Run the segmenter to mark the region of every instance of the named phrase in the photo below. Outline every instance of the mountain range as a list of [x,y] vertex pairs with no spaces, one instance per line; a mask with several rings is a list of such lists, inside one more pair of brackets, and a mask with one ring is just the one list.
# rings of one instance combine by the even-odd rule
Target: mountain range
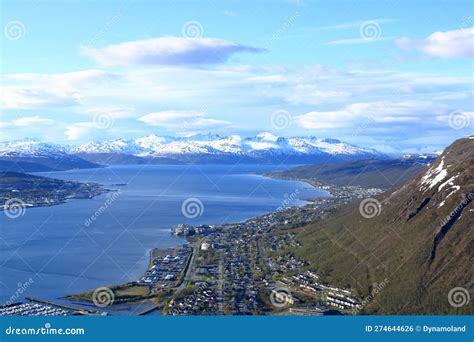
[[270,133],[261,133],[251,137],[242,137],[238,135],[222,136],[211,134],[200,134],[187,137],[174,137],[150,135],[136,139],[118,139],[99,142],[94,141],[79,145],[72,145],[66,146],[55,144],[45,143],[35,139],[26,139],[0,143],[0,168],[21,167],[23,171],[32,171],[61,170],[73,168],[88,168],[114,164],[148,164],[215,163],[284,163],[288,164],[336,162],[351,160],[379,158],[387,158],[383,154],[373,149],[359,147],[334,139],[325,139],[313,137],[295,137],[289,138],[277,136]]

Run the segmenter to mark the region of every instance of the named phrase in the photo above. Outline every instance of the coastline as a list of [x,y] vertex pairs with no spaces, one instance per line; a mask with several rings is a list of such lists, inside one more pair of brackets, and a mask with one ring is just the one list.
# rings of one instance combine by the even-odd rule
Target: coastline
[[314,188],[320,190],[326,191],[333,197],[338,198],[344,200],[346,204],[355,198],[363,198],[380,194],[385,190],[378,188],[365,188],[361,186],[356,185],[350,186],[340,186],[329,183],[324,182],[313,179],[305,178],[300,178],[283,175],[278,171],[274,172],[262,174],[265,176],[275,179],[295,181],[299,181],[308,184]]
[[71,200],[92,199],[105,193],[114,192],[118,192],[119,190],[105,188],[103,185],[94,183],[85,183],[75,182],[78,187],[77,192],[70,193],[59,197],[52,197],[52,195],[41,195],[41,198],[35,199],[31,198],[32,196],[19,193],[19,195],[15,197],[10,196],[8,197],[4,197],[5,201],[0,207],[0,211],[16,210],[20,209],[23,210],[33,208],[49,207],[59,205]]
[[[316,183],[303,179],[296,179],[280,178],[267,174],[258,174],[258,176],[268,177],[276,179],[303,182],[316,189],[324,191],[328,193],[330,197],[309,198],[299,199],[308,203],[298,206],[282,206],[270,212],[245,219],[240,222],[229,223],[216,225],[200,225],[213,227],[218,231],[231,229],[243,225],[259,221],[265,221],[269,217],[280,216],[282,221],[286,217],[290,217],[295,216],[299,211],[303,212],[309,208],[319,208],[323,207],[332,208],[336,207],[342,204],[339,191],[335,191],[335,188],[325,188]],[[192,255],[187,260],[185,272],[192,266],[192,259],[198,252],[201,246],[201,242],[208,234],[196,234],[188,236],[181,235],[186,243],[170,248],[153,248],[148,252],[149,256],[148,268],[144,271],[145,275],[153,270],[154,262],[154,258],[158,255],[175,255],[181,248],[191,246],[194,250]],[[130,298],[126,300],[121,299],[112,304],[130,304],[149,301],[152,306],[157,304],[151,299],[161,293],[159,292],[173,291],[175,295],[168,293],[166,294],[162,293],[166,298],[163,302],[161,309],[177,294],[188,286],[187,281],[184,277],[179,279],[174,283],[160,289],[152,294],[149,292],[140,296]],[[91,296],[93,290],[61,297],[72,301],[77,300],[90,303],[94,303]],[[120,291],[128,287],[141,286],[145,285],[139,283],[139,279],[122,284],[110,286],[110,288]],[[311,218],[302,223],[307,223]]]

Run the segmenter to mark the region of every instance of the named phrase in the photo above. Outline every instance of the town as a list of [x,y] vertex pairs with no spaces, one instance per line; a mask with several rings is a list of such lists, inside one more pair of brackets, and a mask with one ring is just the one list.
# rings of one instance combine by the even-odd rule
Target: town
[[[355,186],[339,187],[318,185],[333,196],[315,199],[301,207],[291,207],[283,205],[275,211],[240,223],[213,225],[200,225],[178,224],[171,228],[171,234],[184,237],[189,243],[170,249],[155,249],[150,252],[149,267],[139,279],[125,286],[146,289],[141,296],[115,297],[115,304],[130,301],[145,301],[160,297],[159,304],[153,304],[150,310],[159,309],[164,315],[311,315],[350,314],[361,307],[362,299],[353,294],[351,289],[341,288],[328,284],[316,270],[312,269],[309,262],[293,254],[302,245],[298,240],[298,228],[307,223],[323,219],[338,207],[354,199],[381,193],[381,189],[365,189]],[[15,307],[3,307],[0,315],[17,314],[23,312],[41,312],[49,314],[71,314],[71,310],[55,309],[39,304],[19,304]],[[80,294],[69,299],[89,300]],[[81,314],[98,314],[95,312],[84,312]]]
[[137,283],[141,285],[145,285],[150,286],[156,289],[161,288],[171,287],[175,286],[182,276],[192,251],[191,247],[185,246],[169,250],[162,250],[154,249],[150,254],[150,267]]
[[309,263],[293,255],[291,251],[300,247],[295,228],[312,221],[322,219],[340,205],[357,198],[380,193],[381,189],[364,189],[360,187],[341,187],[325,186],[324,189],[331,192],[332,197],[317,199],[302,207],[283,207],[274,212],[236,224],[190,226],[189,224],[179,224],[172,228],[172,234],[186,237],[192,247],[196,252],[196,256],[189,268],[189,275],[186,279],[187,284],[181,284],[181,289],[175,293],[163,312],[172,315],[215,315],[296,314],[318,315],[329,314],[349,314],[352,310],[361,308],[361,300],[356,297],[350,289],[340,288],[327,283],[315,270],[310,269]]

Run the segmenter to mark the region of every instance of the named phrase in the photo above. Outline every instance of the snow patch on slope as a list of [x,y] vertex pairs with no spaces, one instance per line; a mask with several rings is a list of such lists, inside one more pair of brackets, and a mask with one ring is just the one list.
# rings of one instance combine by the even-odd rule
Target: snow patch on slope
[[431,189],[439,183],[444,179],[445,179],[448,174],[447,168],[444,168],[444,158],[443,156],[438,166],[434,167],[431,167],[423,177],[422,176],[420,190],[423,191],[427,191],[425,190]]

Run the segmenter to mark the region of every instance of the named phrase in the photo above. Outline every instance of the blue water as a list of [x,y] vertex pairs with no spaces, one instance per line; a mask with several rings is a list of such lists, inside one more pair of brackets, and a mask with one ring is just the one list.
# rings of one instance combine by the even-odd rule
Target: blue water
[[[72,200],[56,206],[26,209],[25,215],[14,220],[0,214],[0,304],[6,302],[18,290],[18,283],[33,282],[18,297],[30,296],[49,299],[90,289],[137,279],[146,270],[149,250],[156,247],[170,247],[185,243],[183,239],[170,235],[170,228],[177,223],[200,224],[204,223],[217,224],[237,222],[275,210],[297,193],[297,197],[290,205],[301,205],[305,203],[304,199],[328,195],[304,183],[271,179],[253,174],[277,169],[276,166],[258,166],[254,165],[236,166],[227,165],[185,166],[168,166],[115,166],[106,168],[47,173],[43,175],[62,179],[101,183],[108,188],[121,190],[115,197],[110,192],[92,199]],[[199,199],[203,205],[202,215],[189,219],[183,215],[181,208],[183,201],[191,197]],[[89,225],[84,222],[95,214],[98,218]],[[125,182],[125,186],[112,185]],[[104,209],[107,199],[110,204]]]

